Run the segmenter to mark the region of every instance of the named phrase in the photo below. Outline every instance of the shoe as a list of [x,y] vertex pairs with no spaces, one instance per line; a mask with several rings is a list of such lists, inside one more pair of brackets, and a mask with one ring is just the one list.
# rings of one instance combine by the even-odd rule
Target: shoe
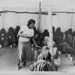
[[22,67],[21,61],[19,60],[18,66],[18,70],[20,70]]

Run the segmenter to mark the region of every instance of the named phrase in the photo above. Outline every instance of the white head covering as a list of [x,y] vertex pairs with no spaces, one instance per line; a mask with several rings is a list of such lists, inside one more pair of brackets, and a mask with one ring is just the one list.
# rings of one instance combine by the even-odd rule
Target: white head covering
[[50,37],[46,36],[44,39],[46,44],[47,44],[48,47],[50,42]]

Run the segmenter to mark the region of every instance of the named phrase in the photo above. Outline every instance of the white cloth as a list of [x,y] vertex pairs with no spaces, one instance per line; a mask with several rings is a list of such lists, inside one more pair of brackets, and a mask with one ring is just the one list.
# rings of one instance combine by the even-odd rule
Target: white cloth
[[48,46],[49,48],[50,46],[50,37],[46,36],[45,36],[44,40],[44,44]]
[[61,64],[61,59],[59,58],[55,59],[54,58],[54,62],[56,66],[60,66]]
[[40,59],[47,58],[47,56],[49,52],[48,50],[44,50],[39,54],[38,59],[39,60]]
[[[32,37],[34,34],[34,30],[33,29],[29,29],[27,25],[22,25],[20,30],[18,34],[18,35],[22,33],[26,35],[24,36],[28,35],[26,36]],[[19,41],[28,42],[30,39],[31,38],[21,37],[20,36]]]
[[57,47],[54,47],[53,50],[54,53],[53,54],[55,55],[57,51]]

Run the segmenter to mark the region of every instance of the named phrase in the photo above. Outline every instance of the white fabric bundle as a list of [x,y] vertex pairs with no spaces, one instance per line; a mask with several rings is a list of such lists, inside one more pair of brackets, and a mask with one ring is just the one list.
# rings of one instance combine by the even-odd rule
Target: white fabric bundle
[[57,59],[54,59],[54,63],[56,66],[60,66],[61,64],[61,60],[59,56]]

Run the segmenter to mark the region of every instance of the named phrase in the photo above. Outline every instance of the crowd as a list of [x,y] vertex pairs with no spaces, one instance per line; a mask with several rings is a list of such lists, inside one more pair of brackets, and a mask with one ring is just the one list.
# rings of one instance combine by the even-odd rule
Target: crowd
[[[18,39],[19,39],[18,33],[20,29],[20,26],[16,26],[15,30],[13,27],[10,27],[7,32],[5,29],[6,28],[2,28],[0,31],[0,45],[1,49],[3,47],[17,47],[18,43]],[[47,30],[46,30],[42,33],[38,32],[34,26],[34,30],[35,38],[34,36],[36,43],[39,44],[37,45],[42,47],[44,43],[43,44],[44,38],[46,35],[49,36],[49,34]],[[31,44],[33,44],[32,38],[30,41],[31,41]]]
[[53,44],[54,56],[52,57],[51,53],[48,51],[50,51],[50,47],[48,46],[49,38],[50,38],[48,30],[45,30],[41,35],[40,33],[42,40],[41,45],[42,49],[40,50],[42,50],[39,55],[38,54],[37,60],[35,64],[30,65],[30,70],[32,71],[36,70],[34,71],[58,71],[60,64],[61,64],[60,53],[65,54],[67,53],[69,58],[71,61],[72,62],[73,57],[69,56],[72,55],[74,55],[75,53],[75,49],[74,51],[75,47],[75,31],[71,31],[73,30],[71,28],[64,32],[61,32],[61,28],[59,27],[55,30],[54,26],[53,28]]
[[[60,27],[59,26],[56,30],[54,26],[53,25],[53,42],[55,42],[54,46],[58,48],[58,50],[59,50],[63,53],[68,53],[66,52],[73,54],[75,54],[75,50],[74,52],[75,46],[75,30],[74,32],[71,28],[64,32],[62,32]],[[47,37],[49,37],[49,33],[47,29],[45,29],[43,33],[39,33],[38,30],[37,32],[35,28],[35,32],[36,38],[35,36],[36,42],[39,46],[43,47],[44,45],[47,41],[45,41],[43,40]]]
[[[49,37],[50,39],[49,33],[47,29],[44,30],[43,33],[40,33],[34,26],[33,30],[34,28],[34,38],[36,43],[38,47],[36,49],[34,43],[32,39],[33,38],[30,38],[31,46],[32,44],[32,49],[34,53],[34,58],[36,59],[36,63],[31,64],[29,68],[30,68],[31,71],[35,71],[33,70],[38,71],[57,71],[58,69],[59,64],[60,66],[61,61],[59,55],[61,54],[58,52],[72,54],[74,55],[75,53],[75,49],[74,51],[75,47],[75,30],[74,32],[71,28],[64,32],[62,32],[60,27],[59,26],[56,30],[54,26],[53,25],[53,48],[55,52],[53,53],[55,53],[53,57],[52,56],[50,52],[49,53],[50,49],[50,48],[48,44],[49,42]],[[16,27],[15,29],[11,27],[9,28],[7,32],[6,31],[3,27],[0,31],[0,48],[5,47],[17,47],[18,45],[18,40],[19,38],[18,33],[20,29],[20,26],[16,26]]]
[[62,53],[67,53],[75,55],[73,54],[75,54],[75,49],[74,51],[75,47],[75,30],[74,32],[71,28],[64,32],[61,32],[61,28],[59,27],[55,30],[54,26],[53,29],[53,39],[56,44],[58,48]]
[[[31,71],[58,71],[58,67],[60,66],[61,62],[59,55],[60,57],[60,53],[59,52],[61,51],[58,50],[56,42],[54,40],[53,42],[54,56],[48,51],[50,51],[49,40],[50,42],[49,38],[50,39],[49,33],[47,29],[45,29],[43,33],[40,34],[38,31],[39,34],[36,34],[33,36],[38,35],[37,37],[38,41],[36,41],[37,45],[41,46],[41,49],[36,50],[38,49],[35,49],[36,52],[37,50],[37,53],[34,53],[35,55],[38,54],[36,57],[36,61],[32,64],[31,64],[29,68],[30,68]],[[40,35],[42,37],[38,38],[39,35]],[[35,32],[36,32],[36,31],[35,30]],[[41,38],[41,39],[40,40],[40,38]],[[39,51],[39,54],[38,52]]]
[[15,29],[11,27],[9,28],[7,32],[6,31],[3,27],[0,31],[0,48],[7,47],[17,47],[18,43],[18,39],[19,37],[17,35],[20,28],[19,26],[15,26],[17,27]]

